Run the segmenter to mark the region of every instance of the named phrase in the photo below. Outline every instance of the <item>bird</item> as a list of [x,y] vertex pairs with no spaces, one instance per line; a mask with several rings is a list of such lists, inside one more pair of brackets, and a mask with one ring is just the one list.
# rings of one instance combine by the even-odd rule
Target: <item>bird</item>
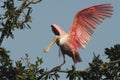
[[106,18],[110,18],[113,14],[112,11],[113,13],[113,8],[112,4],[106,3],[108,4],[100,4],[89,7],[79,11],[76,13],[71,26],[70,27],[69,31],[67,32],[66,32],[62,29],[58,25],[54,23],[55,24],[51,24],[51,26],[52,30],[55,35],[55,36],[51,42],[48,46],[44,48],[44,52],[46,53],[49,52],[50,49],[53,44],[55,43],[59,46],[60,50],[59,48],[59,54],[62,54],[63,56],[63,60],[62,64],[59,65],[60,67],[65,64],[66,60],[65,55],[67,55],[72,58],[74,65],[73,63],[74,67],[77,62],[82,62],[82,59],[81,58],[78,50],[80,49],[84,49],[91,38],[92,35],[98,25],[103,22]]

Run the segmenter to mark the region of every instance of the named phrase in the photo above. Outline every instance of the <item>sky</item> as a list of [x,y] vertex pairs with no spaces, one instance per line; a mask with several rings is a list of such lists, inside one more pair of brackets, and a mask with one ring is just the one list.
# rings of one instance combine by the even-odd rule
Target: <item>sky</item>
[[[91,40],[90,40],[85,49],[79,50],[79,52],[83,62],[79,63],[76,64],[77,71],[78,70],[83,70],[87,68],[89,66],[88,63],[92,61],[93,57],[93,53],[101,55],[101,59],[104,59],[104,61],[106,57],[104,54],[104,49],[107,48],[108,48],[120,43],[120,36],[119,38],[120,30],[119,22],[120,20],[120,9],[119,11],[120,4],[120,0],[73,0],[69,1],[65,0],[43,0],[43,1],[35,5],[32,5],[33,9],[32,18],[32,23],[30,23],[32,29],[18,30],[14,31],[14,39],[9,38],[4,40],[3,44],[1,45],[4,47],[8,50],[10,50],[10,56],[13,61],[19,60],[20,58],[25,56],[26,53],[28,53],[30,58],[30,61],[35,63],[36,57],[42,57],[43,61],[44,61],[42,65],[40,65],[44,68],[52,69],[54,67],[62,63],[63,59],[61,56],[59,59],[58,52],[58,47],[56,44],[52,46],[48,54],[43,52],[43,48],[47,46],[53,38],[54,36],[53,31],[52,33],[50,25],[54,23],[55,23],[62,27],[61,28],[67,32],[69,29],[72,23],[74,16],[78,11],[89,7],[95,5],[101,4],[108,3],[112,4],[114,8],[112,9],[114,10],[113,15],[112,17],[107,19],[97,26],[97,28],[92,36]],[[62,66],[62,69],[67,69],[65,68],[71,69],[71,66],[73,63],[72,59],[70,57],[66,56],[66,64]]]

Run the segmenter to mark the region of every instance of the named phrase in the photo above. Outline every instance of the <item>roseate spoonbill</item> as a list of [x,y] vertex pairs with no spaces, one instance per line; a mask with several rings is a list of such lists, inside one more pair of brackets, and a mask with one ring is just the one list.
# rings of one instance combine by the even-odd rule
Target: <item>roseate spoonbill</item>
[[48,52],[51,46],[56,42],[59,47],[60,47],[60,51],[59,54],[61,53],[63,56],[64,61],[63,62],[60,66],[62,66],[65,62],[66,61],[65,58],[65,54],[71,57],[72,57],[74,64],[74,66],[77,62],[81,62],[82,61],[79,55],[78,48],[83,49],[87,46],[86,45],[90,39],[91,37],[91,36],[95,30],[96,26],[103,21],[103,20],[112,16],[113,8],[111,4],[99,4],[101,5],[96,5],[82,10],[78,12],[75,16],[72,24],[69,31],[67,33],[62,30],[58,25],[54,24],[51,25],[52,31],[54,32],[55,36],[51,43],[50,44],[49,46],[44,49],[44,52]]

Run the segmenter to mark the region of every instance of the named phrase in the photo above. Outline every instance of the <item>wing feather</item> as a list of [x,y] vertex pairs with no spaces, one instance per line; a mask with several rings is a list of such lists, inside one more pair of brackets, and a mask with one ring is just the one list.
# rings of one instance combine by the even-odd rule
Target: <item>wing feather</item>
[[100,4],[102,5],[98,5],[94,6],[84,9],[81,11],[80,11],[76,14],[71,27],[69,33],[69,37],[68,42],[76,48],[85,48],[86,44],[87,44],[91,37],[91,36],[95,30],[96,26],[103,22],[103,20],[105,20],[107,18],[111,17],[112,15],[113,10],[111,9],[113,8],[111,4]]

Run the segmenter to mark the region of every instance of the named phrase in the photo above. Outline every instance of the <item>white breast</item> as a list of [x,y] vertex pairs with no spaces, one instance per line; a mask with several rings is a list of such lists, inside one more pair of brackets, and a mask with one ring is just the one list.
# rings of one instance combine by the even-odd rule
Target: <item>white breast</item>
[[59,44],[62,45],[67,43],[68,39],[68,34],[67,34],[60,36],[60,40]]

